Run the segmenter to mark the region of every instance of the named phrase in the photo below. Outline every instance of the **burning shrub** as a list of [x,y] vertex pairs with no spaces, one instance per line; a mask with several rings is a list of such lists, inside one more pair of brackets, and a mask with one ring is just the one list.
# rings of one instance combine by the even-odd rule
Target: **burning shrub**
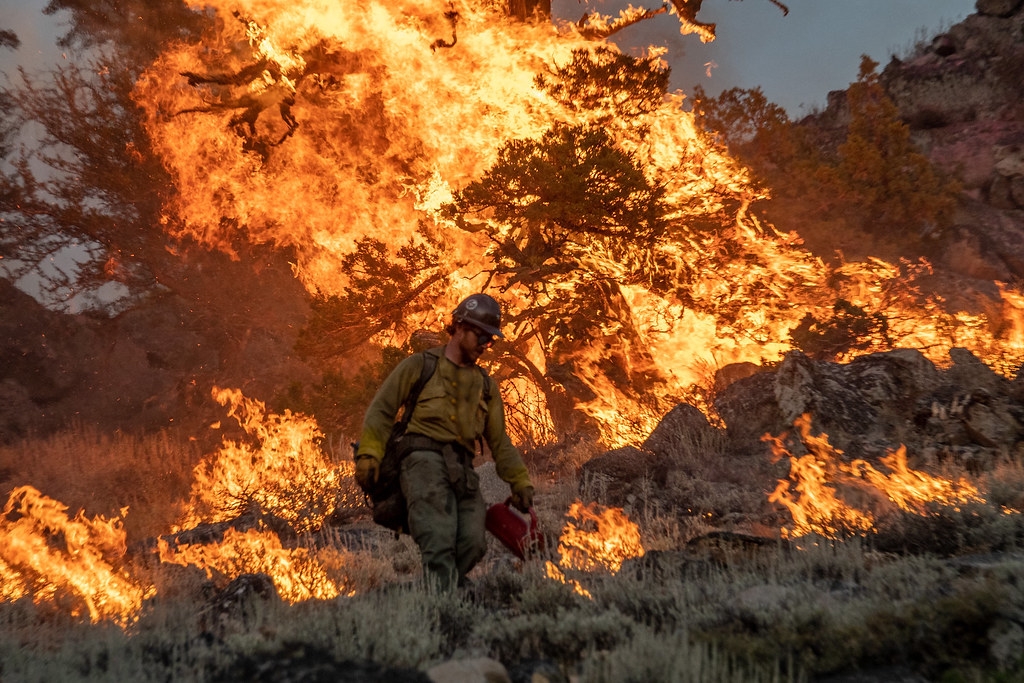
[[288,602],[297,602],[310,599],[328,599],[336,597],[344,588],[343,582],[329,575],[315,554],[304,548],[285,549],[275,533],[250,530],[244,533],[228,529],[222,542],[215,545],[187,545],[171,549],[165,540],[160,539],[160,559],[164,562],[197,566],[206,570],[209,576],[217,575],[234,578],[244,574],[262,573],[271,577],[279,595]]
[[626,559],[643,556],[644,552],[638,527],[618,508],[605,508],[597,504],[586,506],[576,501],[567,513],[569,519],[559,540],[558,550],[562,557],[562,564],[567,567],[587,571],[597,568],[604,568],[615,574]]
[[781,480],[768,499],[786,506],[792,516],[793,527],[783,529],[783,537],[796,537],[814,534],[830,538],[837,538],[874,532],[879,515],[896,509],[921,516],[932,516],[935,505],[953,507],[984,502],[976,487],[962,477],[954,482],[908,468],[905,448],[901,447],[880,460],[889,472],[883,473],[864,460],[856,459],[848,463],[842,460],[842,453],[829,444],[827,434],[811,435],[811,415],[805,414],[793,423],[809,453],[799,457],[791,456],[780,438],[765,435],[776,458],[788,457],[790,461],[789,480]]
[[230,520],[253,508],[285,520],[297,533],[317,530],[335,508],[337,494],[343,480],[351,480],[351,463],[329,464],[318,446],[323,437],[314,421],[305,416],[292,414],[288,409],[282,415],[266,414],[262,401],[245,398],[239,390],[215,389],[214,396],[220,403],[230,406],[229,413],[255,441],[255,445],[226,442],[217,456],[196,467],[189,503],[180,524],[183,529],[190,529],[203,522],[216,522]]
[[32,487],[25,486],[13,490],[0,519],[0,603],[27,597],[38,603],[47,602],[57,604],[73,616],[87,615],[92,622],[107,619],[123,625],[133,622],[147,592],[120,568],[126,551],[125,535],[120,518],[109,519],[99,516],[90,520],[80,511],[73,519],[66,516],[67,506],[43,495]]

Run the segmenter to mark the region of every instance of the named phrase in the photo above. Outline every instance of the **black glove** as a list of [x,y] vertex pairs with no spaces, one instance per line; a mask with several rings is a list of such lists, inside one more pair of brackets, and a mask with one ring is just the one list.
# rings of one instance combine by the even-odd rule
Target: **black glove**
[[531,486],[526,486],[518,492],[513,492],[511,496],[511,503],[515,508],[524,513],[528,513],[533,504],[534,496],[534,488]]
[[366,454],[357,457],[355,468],[355,476],[357,481],[361,488],[366,489],[377,483],[379,476],[380,463],[372,456]]

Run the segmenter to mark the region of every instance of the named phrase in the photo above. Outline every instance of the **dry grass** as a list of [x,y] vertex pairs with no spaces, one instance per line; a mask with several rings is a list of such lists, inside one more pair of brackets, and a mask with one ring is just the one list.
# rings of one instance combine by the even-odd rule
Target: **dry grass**
[[0,493],[5,498],[14,487],[28,485],[68,506],[70,513],[83,509],[87,515],[119,516],[122,508],[129,507],[124,520],[129,542],[166,533],[179,514],[181,501],[187,498],[193,469],[202,456],[197,444],[187,436],[168,430],[140,436],[120,433],[106,434],[90,426],[82,426],[50,437],[30,439],[0,447]]
[[[525,668],[537,659],[578,681],[791,681],[866,670],[888,661],[926,679],[1012,681],[1024,678],[1023,631],[1015,616],[1024,612],[1024,516],[1000,509],[1024,495],[1024,466],[1009,457],[984,478],[994,502],[984,507],[937,511],[933,516],[891,521],[890,540],[904,550],[880,548],[887,537],[839,540],[804,538],[798,542],[749,545],[723,537],[716,545],[691,543],[721,525],[713,519],[682,516],[666,502],[666,492],[653,486],[634,501],[629,516],[639,526],[647,554],[626,562],[618,573],[566,571],[591,597],[545,575],[543,560],[558,560],[556,552],[523,564],[492,542],[487,559],[471,574],[472,585],[451,596],[439,596],[419,585],[419,558],[410,539],[359,526],[327,530],[306,539],[330,574],[356,593],[290,605],[274,598],[222,594],[226,577],[211,580],[194,568],[160,565],[129,568],[138,578],[158,589],[129,629],[80,622],[50,605],[26,599],[0,604],[0,674],[3,681],[258,680],[258,671],[286,670],[299,677],[307,664],[338,672],[369,665],[422,671],[445,660],[482,656],[497,658],[523,681]],[[85,432],[31,444],[48,457],[72,457],[97,469],[117,469],[145,494],[144,480],[175,461],[188,474],[199,456],[168,437],[134,440]],[[706,443],[680,445],[679,464],[690,476],[673,482],[669,494],[697,497],[718,510],[752,505],[764,491],[742,491],[745,482],[763,474],[754,462],[731,463],[750,472],[729,471],[727,452]],[[106,512],[90,496],[97,485],[102,506],[124,505],[123,492],[96,479],[82,482],[54,465],[17,463],[18,450],[6,449],[2,466],[19,465],[17,481],[89,501],[94,512]],[[548,531],[560,529],[568,506],[582,495],[579,481],[568,477],[539,483],[539,516]],[[138,497],[136,503],[169,507],[174,487],[184,497],[189,481],[167,479],[167,490]],[[153,529],[163,515],[135,508]],[[938,537],[945,543],[942,554],[926,550]],[[608,482],[583,482],[583,494]]]

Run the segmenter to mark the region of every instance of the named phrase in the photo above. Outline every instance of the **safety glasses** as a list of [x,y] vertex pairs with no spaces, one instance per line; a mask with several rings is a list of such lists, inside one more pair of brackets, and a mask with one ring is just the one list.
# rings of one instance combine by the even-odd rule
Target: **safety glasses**
[[484,347],[490,347],[494,342],[496,336],[485,332],[471,325],[467,325],[468,329],[473,332],[477,340],[477,346]]

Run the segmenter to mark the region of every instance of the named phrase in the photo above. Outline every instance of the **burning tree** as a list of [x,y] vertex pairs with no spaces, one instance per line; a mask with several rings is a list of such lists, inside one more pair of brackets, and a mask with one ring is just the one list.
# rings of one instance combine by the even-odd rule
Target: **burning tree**
[[[580,431],[614,445],[643,438],[666,410],[683,397],[704,404],[699,383],[710,369],[736,361],[770,362],[791,346],[790,332],[809,314],[822,321],[839,295],[871,316],[883,314],[870,268],[841,267],[856,296],[829,291],[836,272],[799,247],[799,237],[760,222],[750,206],[769,196],[727,152],[707,140],[668,83],[658,48],[641,57],[627,56],[574,25],[514,21],[490,2],[449,5],[439,1],[400,4],[212,3],[203,12],[173,2],[133,6],[152,33],[143,51],[128,19],[109,8],[89,15],[78,3],[53,3],[79,19],[71,39],[91,36],[111,52],[92,74],[59,72],[54,86],[36,87],[30,78],[15,94],[27,116],[44,121],[52,145],[67,144],[77,153],[41,157],[72,183],[40,181],[28,156],[18,159],[5,187],[14,193],[3,238],[8,253],[30,263],[26,249],[54,249],[76,235],[95,252],[91,273],[149,290],[171,288],[210,313],[202,320],[223,333],[218,342],[246,337],[262,312],[251,305],[238,316],[221,312],[248,304],[262,277],[253,271],[246,287],[224,288],[231,258],[257,267],[287,262],[313,305],[303,349],[342,382],[387,347],[403,347],[417,330],[440,330],[455,302],[474,290],[490,289],[505,303],[513,333],[492,369],[511,396],[520,440],[537,442]],[[935,307],[904,301],[908,320],[931,317]],[[699,1],[674,6],[682,19],[696,18]],[[889,341],[871,339],[855,346],[867,352]],[[900,343],[899,328],[887,324],[892,343]],[[121,41],[137,54],[115,52]]]
[[[504,352],[512,364],[543,391],[549,407],[558,405],[569,389],[568,406],[596,399],[596,393],[585,385],[564,380],[581,375],[596,340],[604,340],[608,352],[598,363],[606,364],[601,374],[614,377],[624,391],[640,395],[651,389],[650,369],[654,365],[637,332],[620,285],[642,282],[653,277],[655,248],[669,228],[663,188],[650,183],[633,157],[620,149],[603,129],[579,126],[553,128],[538,141],[514,140],[499,151],[498,161],[484,176],[461,191],[449,209],[464,229],[485,231],[494,243],[488,251],[493,263],[490,274],[506,289],[522,293],[510,323],[517,331],[516,341]],[[531,339],[544,349],[550,369],[546,376],[527,358]],[[552,409],[556,425],[563,428],[570,416]],[[471,223],[469,217],[486,213],[494,222]]]

